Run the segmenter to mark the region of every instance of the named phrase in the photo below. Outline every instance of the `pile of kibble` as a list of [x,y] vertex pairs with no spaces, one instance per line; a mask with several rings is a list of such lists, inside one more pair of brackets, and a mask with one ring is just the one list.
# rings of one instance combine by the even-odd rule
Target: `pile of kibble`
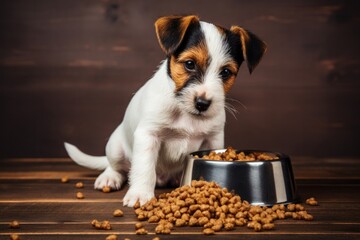
[[194,158],[199,158],[207,160],[231,161],[253,161],[272,160],[276,160],[280,158],[274,154],[267,153],[263,152],[252,152],[245,154],[247,153],[241,152],[237,153],[237,151],[231,147],[228,147],[224,152],[220,152],[212,151],[207,155],[204,155],[200,157],[197,155],[194,156]]
[[225,188],[222,188],[214,182],[200,181],[193,180],[190,186],[184,186],[177,188],[171,192],[162,194],[158,198],[154,198],[141,207],[138,204],[134,207],[138,220],[142,221],[146,220],[150,223],[158,223],[154,231],[158,234],[170,234],[173,227],[192,226],[202,226],[204,234],[211,234],[223,230],[231,230],[238,226],[246,226],[257,231],[275,229],[274,220],[290,218],[309,221],[313,220],[313,216],[309,214],[301,204],[275,205],[271,207],[250,205],[247,201],[242,200],[240,196],[236,195]]

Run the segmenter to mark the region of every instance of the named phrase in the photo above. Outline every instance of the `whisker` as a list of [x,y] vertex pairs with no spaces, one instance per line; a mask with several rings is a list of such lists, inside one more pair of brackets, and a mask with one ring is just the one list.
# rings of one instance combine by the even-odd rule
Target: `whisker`
[[226,110],[237,120],[236,114],[238,113],[238,112],[234,106],[227,102],[225,104],[225,110]]
[[246,108],[245,104],[243,104],[240,100],[232,98],[226,97],[226,102],[227,100],[238,103],[239,104],[246,110],[247,110],[247,106]]

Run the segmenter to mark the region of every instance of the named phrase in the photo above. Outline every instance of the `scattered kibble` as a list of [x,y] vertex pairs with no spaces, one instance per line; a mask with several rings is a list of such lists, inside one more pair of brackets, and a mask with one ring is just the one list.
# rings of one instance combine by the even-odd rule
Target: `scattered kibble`
[[84,194],[81,192],[77,192],[76,194],[76,198],[79,199],[84,199]]
[[117,235],[112,234],[112,235],[107,236],[106,239],[107,240],[118,240],[118,239]]
[[[291,204],[285,205],[281,204],[277,204],[273,206],[253,206],[239,196],[233,193],[213,182],[199,181],[193,180],[190,186],[184,186],[177,188],[171,192],[161,194],[158,198],[154,198],[143,205],[135,208],[135,213],[140,221],[147,221],[153,223],[157,223],[155,230],[155,234],[170,234],[173,227],[192,226],[199,226],[204,227],[203,234],[211,234],[223,230],[229,231],[233,229],[237,226],[246,226],[256,231],[271,230],[275,228],[274,220],[290,218],[309,221],[313,220],[313,216],[308,213],[303,205],[299,204]],[[143,229],[139,227],[137,230]]]
[[111,192],[111,188],[108,186],[104,186],[102,189],[103,192],[106,193],[107,193]]
[[305,203],[312,206],[317,206],[318,205],[318,201],[313,197],[310,198],[305,200],[307,201]]
[[15,221],[10,222],[9,226],[11,226],[9,227],[15,229],[20,228],[20,225],[18,221],[14,220]]
[[84,186],[85,185],[81,182],[77,182],[75,185],[76,188],[83,188]]
[[61,178],[61,182],[64,183],[68,183],[69,181],[69,180],[68,176],[64,176]]
[[249,153],[239,152],[239,153],[234,149],[232,147],[228,147],[225,152],[221,152],[211,151],[208,155],[204,155],[200,157],[197,155],[194,156],[194,158],[199,158],[207,160],[231,161],[254,161],[271,160],[275,160],[280,158],[274,154],[261,152],[253,152]]
[[111,230],[112,227],[111,226],[110,222],[106,220],[105,220],[101,222],[95,219],[91,222],[91,223],[94,228],[104,230]]
[[118,209],[117,209],[113,212],[113,216],[116,217],[122,217],[124,214],[122,210]]

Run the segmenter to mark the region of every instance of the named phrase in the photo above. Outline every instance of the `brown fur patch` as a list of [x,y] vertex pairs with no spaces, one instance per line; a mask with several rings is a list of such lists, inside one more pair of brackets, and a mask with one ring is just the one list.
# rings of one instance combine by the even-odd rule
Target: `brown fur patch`
[[155,28],[157,37],[161,48],[167,54],[171,54],[179,46],[185,35],[187,29],[192,22],[199,22],[199,17],[192,15],[187,16],[168,16],[159,18],[155,23]]
[[230,78],[225,81],[224,84],[223,83],[225,93],[226,93],[230,90],[234,83],[236,78],[237,73],[239,68],[238,64],[234,61],[230,61],[232,62],[227,63],[225,67],[226,68],[227,68],[234,74],[230,76]]
[[179,91],[184,85],[189,78],[190,75],[189,74],[186,70],[183,63],[179,63],[175,58],[174,56],[171,56],[170,61],[170,66],[171,76],[173,80],[175,83],[176,91]]
[[[173,56],[171,57],[170,62],[170,68],[171,76],[175,83],[176,87],[176,92],[182,89],[190,77],[191,74],[202,75],[205,71],[208,65],[209,57],[208,51],[205,42],[199,42],[201,43],[188,49],[183,52],[179,55],[177,59]],[[185,69],[184,63],[189,60],[194,61],[196,66],[194,70],[194,73]]]

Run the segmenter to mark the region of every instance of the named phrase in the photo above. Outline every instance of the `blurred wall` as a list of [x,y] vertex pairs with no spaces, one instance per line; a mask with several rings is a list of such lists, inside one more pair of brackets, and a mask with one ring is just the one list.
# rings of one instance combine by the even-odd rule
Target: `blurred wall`
[[360,1],[299,1],[238,1],[234,0],[174,1],[163,0],[147,1],[134,0],[130,1],[46,0],[1,0],[0,22],[0,157],[66,157],[62,141],[71,142],[90,154],[102,155],[109,135],[121,121],[126,107],[133,94],[153,73],[164,55],[158,45],[154,31],[153,22],[160,16],[178,14],[198,14],[202,20],[225,26],[240,25],[252,31],[266,41],[269,48],[267,54],[251,76],[243,65],[228,100],[237,110],[236,119],[229,114],[226,127],[226,144],[245,149],[265,149],[281,151],[291,155],[337,157],[342,156],[360,156],[359,138],[360,134],[360,60],[359,56],[360,30]]

